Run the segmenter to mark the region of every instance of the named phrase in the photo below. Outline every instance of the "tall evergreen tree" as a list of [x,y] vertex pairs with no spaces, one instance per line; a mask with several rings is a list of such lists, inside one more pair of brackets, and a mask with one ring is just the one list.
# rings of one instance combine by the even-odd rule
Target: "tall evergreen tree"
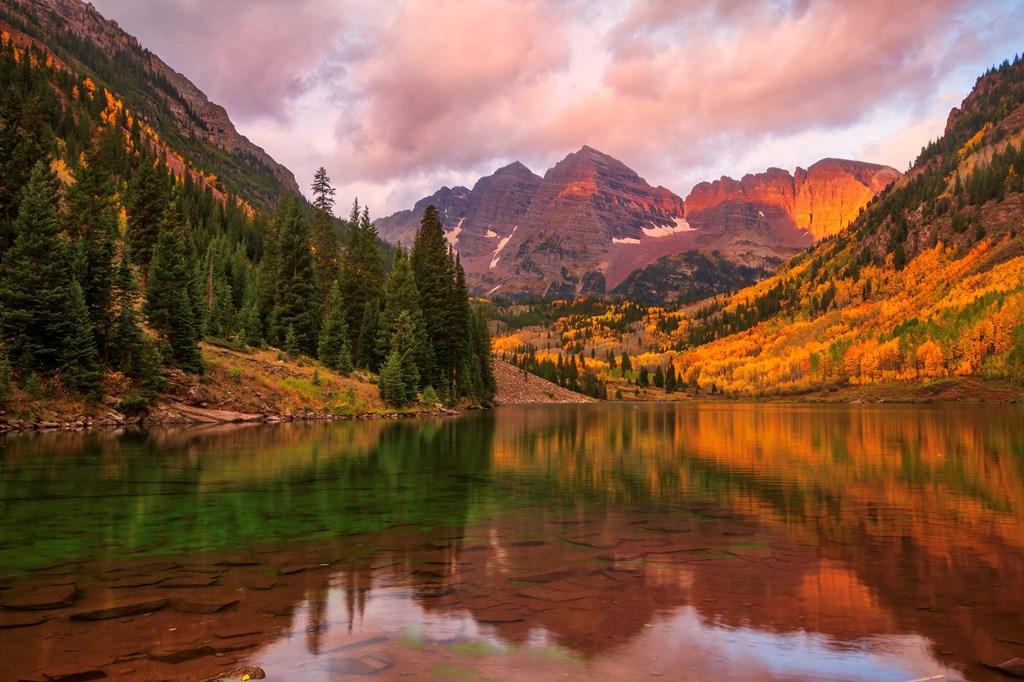
[[136,277],[126,257],[123,253],[116,271],[114,299],[115,309],[111,334],[108,340],[108,357],[120,370],[138,381],[143,395],[150,396],[154,395],[162,385],[159,353],[154,345],[143,333],[139,325],[139,318],[137,308],[139,289]]
[[64,339],[59,352],[59,364],[61,376],[64,387],[74,392],[96,397],[101,393],[103,372],[97,360],[95,339],[83,290],[77,281],[72,281],[69,289],[66,293],[66,311]]
[[145,270],[149,266],[169,199],[166,176],[162,169],[162,165],[150,157],[143,156],[140,165],[129,181],[126,206],[128,221],[126,234],[132,261]]
[[493,369],[493,363],[490,332],[488,326],[487,319],[482,310],[478,308],[470,312],[470,325],[466,356],[470,364],[470,376],[472,392],[468,397],[483,405],[492,405],[497,391],[497,384]]
[[114,315],[115,254],[118,235],[118,217],[113,198],[115,189],[106,171],[99,166],[95,150],[86,157],[75,173],[75,181],[66,192],[65,228],[72,240],[73,256],[73,275],[81,285],[90,320],[95,330],[101,354],[109,359],[107,347],[112,330]]
[[366,367],[361,361],[376,356],[376,337],[374,324],[374,334],[368,338],[372,347],[362,347],[362,336],[363,324],[370,302],[379,297],[384,288],[385,273],[376,229],[370,221],[368,212],[364,207],[361,212],[358,200],[354,202],[348,225],[348,240],[342,255],[339,282],[342,295],[347,304],[350,339],[358,365]]
[[356,365],[374,372],[378,371],[381,365],[382,359],[379,355],[376,341],[380,315],[380,308],[378,299],[373,299],[366,304],[363,318],[361,322],[358,336],[359,342],[355,357]]
[[48,131],[38,99],[30,97],[27,102],[21,92],[12,85],[5,92],[0,102],[0,249],[6,250],[13,241],[13,223],[18,215],[24,191],[31,178],[34,167],[39,161],[46,161],[51,135]]
[[159,232],[149,269],[144,310],[150,325],[154,328],[168,347],[168,359],[187,371],[201,373],[203,369],[189,287],[190,277],[182,226],[166,225]]
[[331,287],[331,291],[328,301],[328,311],[321,332],[318,349],[318,358],[329,368],[346,373],[351,371],[352,364],[351,351],[348,334],[347,321],[347,315],[338,283],[334,282]]
[[673,363],[670,363],[666,374],[665,383],[665,387],[666,393],[672,393],[676,391],[679,386],[679,382],[677,376]]
[[464,333],[466,320],[452,320],[453,306],[459,305],[455,299],[460,294],[453,290],[454,269],[440,215],[434,205],[428,205],[414,239],[411,259],[427,336],[432,346],[432,353],[436,363],[424,375],[425,382],[446,393],[453,380],[454,368],[460,364],[459,352],[453,346],[453,335],[460,331]]
[[45,372],[57,368],[60,349],[65,340],[65,318],[68,312],[68,292],[71,286],[67,249],[60,236],[61,222],[57,210],[59,199],[56,179],[46,163],[41,161],[35,165],[25,190],[14,229],[14,244],[4,253],[0,267],[0,332],[10,361],[13,366],[29,372]]
[[312,225],[312,241],[314,253],[314,266],[317,284],[325,314],[327,310],[327,300],[330,294],[332,284],[337,280],[339,272],[339,253],[340,245],[335,227],[333,211],[335,190],[331,185],[325,168],[320,167],[315,174],[313,183],[311,187],[314,199],[313,204],[314,209]]
[[404,250],[400,246],[396,253],[392,270],[385,293],[384,306],[379,319],[376,334],[377,358],[387,358],[390,353],[397,322],[402,314],[406,314],[413,325],[416,344],[413,356],[421,377],[425,382],[432,376],[435,365],[433,349],[427,336],[420,307],[420,300],[410,262]]
[[[445,302],[447,327],[446,339],[441,349],[442,355],[447,352],[447,365],[443,368],[444,380],[447,385],[442,387],[442,391],[447,395],[451,394],[459,384],[465,383],[469,378],[461,374],[467,366],[464,360],[475,352],[473,346],[471,313],[464,272],[457,253],[453,262],[449,259],[455,277],[449,284]],[[490,355],[490,344],[488,335],[486,353]],[[462,395],[469,395],[465,390],[458,390]],[[482,372],[479,376],[484,379]]]
[[278,345],[282,344],[289,328],[294,330],[296,344],[299,351],[312,356],[316,354],[322,309],[316,290],[312,254],[310,246],[310,227],[303,212],[298,195],[287,195],[280,200],[275,217],[275,262],[271,264],[273,275],[272,283],[274,294],[272,314],[271,341]]
[[393,337],[389,345],[390,350],[379,377],[378,387],[382,398],[390,405],[403,406],[415,400],[420,380],[419,373],[414,359],[417,345],[415,325],[408,313],[403,311],[396,321]]

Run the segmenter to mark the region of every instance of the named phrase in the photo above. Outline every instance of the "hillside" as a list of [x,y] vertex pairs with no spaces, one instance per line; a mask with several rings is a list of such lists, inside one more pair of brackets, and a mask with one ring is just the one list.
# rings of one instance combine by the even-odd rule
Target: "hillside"
[[[384,252],[368,210],[354,203],[341,240],[331,180],[323,167],[312,178],[313,205],[297,194],[290,173],[278,178],[204,97],[89,6],[71,0],[25,1],[1,11],[0,49],[0,417],[21,429],[57,421],[120,420],[108,412],[148,413],[151,421],[250,419],[254,415],[434,410],[438,402],[449,406],[490,405],[495,391],[486,321],[467,295],[462,267],[448,251],[441,224],[426,220],[417,232],[414,251]],[[227,371],[219,366],[226,347],[237,353]],[[210,170],[226,169],[221,179]]]
[[409,209],[377,221],[383,238],[408,244],[427,206],[434,205],[443,219],[449,243],[459,251],[471,286],[476,294],[510,301],[542,297],[549,300],[587,296],[625,297],[651,304],[683,303],[748,286],[769,276],[788,257],[848,225],[869,200],[901,174],[891,168],[855,161],[826,159],[794,174],[776,168],[737,181],[727,177],[697,185],[685,200],[664,187],[652,187],[625,163],[586,145],[539,176],[520,163],[513,163],[478,181],[472,189],[446,186]]
[[[681,309],[649,308],[624,330],[613,332],[601,324],[607,317],[564,315],[552,323],[561,336],[547,353],[552,357],[567,348],[588,358],[587,363],[604,381],[637,383],[639,367],[674,369],[691,394],[749,397],[835,392],[857,398],[855,387],[902,385],[917,398],[970,397],[955,386],[971,386],[971,381],[1024,382],[1024,181],[1019,169],[1024,168],[1024,66],[1019,59],[990,71],[979,79],[974,90],[950,116],[943,136],[925,148],[907,175],[874,199],[851,226],[792,259],[775,275],[750,288]],[[515,347],[536,346],[545,328],[526,326],[508,331],[495,342],[515,359]],[[625,353],[632,358],[633,371],[625,372],[607,360]],[[976,397],[1013,398],[1019,391],[987,394],[979,388]]]
[[63,70],[75,72],[89,78],[94,87],[106,88],[122,102],[128,116],[137,121],[153,140],[165,146],[169,165],[187,165],[218,193],[231,193],[254,205],[269,206],[285,191],[298,192],[300,188],[291,172],[236,130],[224,108],[212,102],[185,76],[176,72],[113,22],[105,19],[91,5],[79,0],[16,0],[0,7],[0,29],[18,44],[35,46],[44,51],[48,60]]

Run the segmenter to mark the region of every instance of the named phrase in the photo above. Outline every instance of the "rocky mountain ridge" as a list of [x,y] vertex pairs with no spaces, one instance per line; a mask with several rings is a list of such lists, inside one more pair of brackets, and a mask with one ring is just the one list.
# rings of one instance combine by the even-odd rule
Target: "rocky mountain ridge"
[[[408,210],[376,221],[383,239],[410,244],[426,207],[433,203],[439,210],[451,244],[458,249],[475,293],[515,298],[541,296],[552,299],[607,294],[637,295],[636,282],[645,282],[641,299],[652,302],[651,278],[672,272],[674,284],[664,300],[682,300],[699,292],[718,292],[707,273],[728,263],[732,275],[722,278],[721,286],[730,289],[751,283],[769,274],[788,257],[847,226],[876,194],[902,174],[892,168],[857,161],[826,159],[793,173],[775,168],[737,180],[728,177],[698,184],[685,200],[664,187],[653,187],[624,163],[587,145],[550,168],[542,178],[517,161],[478,181],[472,189],[445,187]],[[687,285],[699,269],[701,286]],[[675,274],[672,266],[685,263],[687,267]],[[656,264],[656,274],[643,272]]]
[[77,61],[101,77],[107,76],[120,82],[108,84],[126,99],[133,112],[177,146],[190,145],[188,156],[219,178],[226,189],[249,201],[266,204],[272,203],[282,191],[299,192],[299,187],[292,172],[272,158],[267,152],[237,131],[224,108],[213,102],[185,76],[174,70],[155,54],[142,47],[136,38],[123,31],[115,21],[105,19],[92,4],[76,0],[15,0],[4,9],[17,30],[52,52],[58,61]]

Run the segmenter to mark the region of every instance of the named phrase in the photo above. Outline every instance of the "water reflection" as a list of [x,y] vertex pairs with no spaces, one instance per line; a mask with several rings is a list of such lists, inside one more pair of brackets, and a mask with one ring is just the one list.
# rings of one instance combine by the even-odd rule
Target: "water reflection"
[[[286,679],[301,669],[304,680],[383,673],[428,678],[557,676],[616,678],[836,679],[991,678],[984,665],[1024,653],[1024,411],[1001,407],[828,407],[762,405],[607,406],[505,408],[456,420],[237,427],[147,434],[72,434],[8,437],[0,461],[0,589],[0,602],[11,604],[73,580],[78,592],[43,623],[0,631],[0,647],[21,653],[0,665],[0,678],[43,672],[87,641],[104,673],[201,678],[223,659],[256,663]],[[129,595],[167,598],[167,606],[118,628],[61,618]],[[14,619],[26,610],[0,610],[0,627]]]

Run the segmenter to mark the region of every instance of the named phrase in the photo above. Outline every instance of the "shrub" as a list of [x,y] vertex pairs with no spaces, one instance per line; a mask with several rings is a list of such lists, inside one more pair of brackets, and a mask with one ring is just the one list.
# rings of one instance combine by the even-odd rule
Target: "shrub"
[[122,398],[119,405],[120,411],[124,414],[130,416],[141,414],[145,412],[149,405],[149,400],[143,395],[136,393],[131,393]]

